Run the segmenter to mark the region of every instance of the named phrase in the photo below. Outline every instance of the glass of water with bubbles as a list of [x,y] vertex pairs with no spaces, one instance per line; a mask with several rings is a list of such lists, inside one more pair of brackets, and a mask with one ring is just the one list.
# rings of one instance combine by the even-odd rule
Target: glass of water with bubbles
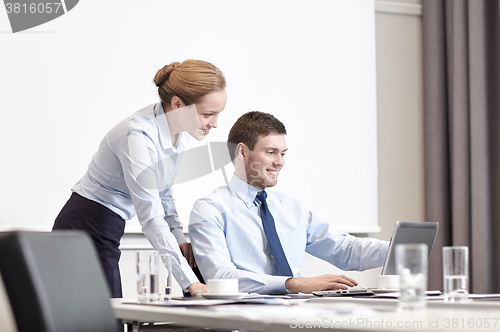
[[426,309],[427,272],[427,267],[428,247],[424,244],[400,244],[396,246],[396,266],[399,277],[400,289],[398,308],[402,311],[409,311]]

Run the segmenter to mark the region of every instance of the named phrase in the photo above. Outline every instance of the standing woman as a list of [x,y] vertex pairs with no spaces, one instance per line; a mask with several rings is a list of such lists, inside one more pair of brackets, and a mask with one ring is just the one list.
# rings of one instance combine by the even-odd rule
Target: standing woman
[[182,224],[178,217],[172,194],[172,186],[189,136],[202,141],[212,128],[216,128],[219,113],[225,108],[227,98],[225,77],[219,69],[210,63],[198,60],[187,60],[181,63],[175,62],[160,69],[154,78],[161,102],[147,106],[119,123],[107,133],[93,157],[86,173],[72,188],[72,195],[57,217],[53,229],[73,229],[84,230],[92,237],[100,258],[113,297],[122,297],[120,274],[118,264],[120,258],[119,243],[124,233],[125,221],[137,215],[144,234],[156,250],[173,255],[172,264],[173,274],[183,290],[187,290],[193,295],[206,291],[206,286],[199,282],[191,268],[194,264],[191,244],[187,242],[182,232]]

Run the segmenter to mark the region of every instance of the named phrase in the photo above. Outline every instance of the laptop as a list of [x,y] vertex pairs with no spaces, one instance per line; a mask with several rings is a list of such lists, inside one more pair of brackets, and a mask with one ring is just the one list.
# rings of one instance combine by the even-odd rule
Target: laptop
[[[388,254],[385,261],[381,275],[396,275],[395,252],[395,248],[397,244],[418,244],[422,243],[427,245],[428,249],[428,257],[430,257],[431,253],[437,234],[439,226],[438,222],[419,222],[397,221],[393,233],[389,246]],[[376,292],[383,291],[376,288],[366,288],[354,287],[347,290],[340,290],[320,291],[312,292],[313,295],[320,296],[355,296],[372,295]]]

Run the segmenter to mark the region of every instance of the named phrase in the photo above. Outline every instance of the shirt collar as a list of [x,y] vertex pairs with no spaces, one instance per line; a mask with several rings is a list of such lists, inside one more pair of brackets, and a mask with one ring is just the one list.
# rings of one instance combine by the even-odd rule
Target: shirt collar
[[[172,143],[171,134],[166,116],[161,102],[160,102],[155,105],[154,110],[155,120],[159,129],[159,137],[160,143],[163,149],[171,148],[176,150]],[[187,133],[182,132],[178,135],[177,142],[177,147],[182,149],[187,143],[189,137]]]
[[172,146],[171,135],[166,116],[163,109],[161,101],[155,105],[154,109],[155,121],[159,129],[159,138],[161,145],[163,149],[171,148]]
[[229,186],[236,194],[245,204],[249,208],[253,206],[256,196],[259,191],[258,189],[250,185],[244,181],[234,174],[229,184]]

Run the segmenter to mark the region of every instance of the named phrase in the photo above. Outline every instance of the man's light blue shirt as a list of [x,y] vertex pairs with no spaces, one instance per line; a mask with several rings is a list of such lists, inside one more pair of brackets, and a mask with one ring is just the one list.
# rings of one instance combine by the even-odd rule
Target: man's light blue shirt
[[184,290],[198,280],[180,250],[178,244],[187,242],[181,230],[183,226],[178,216],[171,189],[189,136],[186,132],[179,133],[174,147],[167,121],[161,102],[143,108],[122,121],[109,131],[101,142],[98,150],[94,155],[86,173],[74,186],[72,190],[85,198],[98,202],[116,213],[125,220],[133,218],[136,214],[141,225],[143,232],[155,249],[173,255],[172,264],[174,276]]
[[[274,264],[263,228],[260,213],[260,203],[256,196],[259,190],[234,175],[229,185],[217,188],[214,192],[196,202],[190,216],[189,232],[197,263],[205,279],[238,278],[240,291],[245,292],[254,292],[263,294],[286,293],[285,282],[290,277],[276,276]],[[387,255],[389,242],[381,240],[355,237],[348,234],[335,231],[330,224],[317,219],[313,213],[302,207],[296,199],[274,190],[266,190],[268,206],[275,222],[278,235],[294,277],[301,277],[300,273],[304,260],[305,252],[329,262],[342,270],[363,270],[382,266]]]

